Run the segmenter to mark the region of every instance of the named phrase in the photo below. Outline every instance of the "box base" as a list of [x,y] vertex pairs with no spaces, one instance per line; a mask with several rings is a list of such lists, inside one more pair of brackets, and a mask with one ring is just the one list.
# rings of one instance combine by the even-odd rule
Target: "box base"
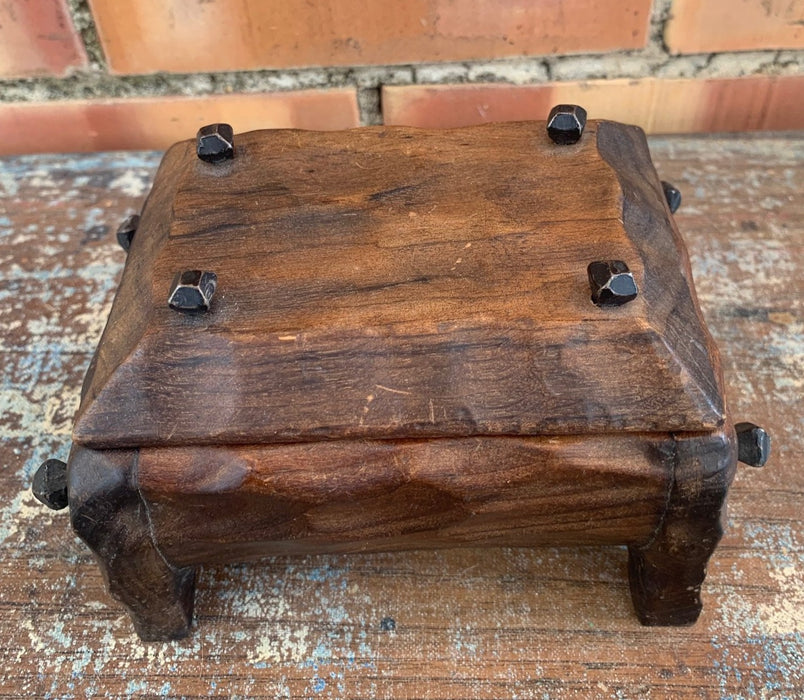
[[[643,625],[690,625],[701,612],[700,592],[708,562],[722,534],[724,499],[736,465],[733,434],[721,433],[655,437],[615,437],[516,439],[486,446],[490,439],[406,442],[392,460],[397,471],[400,458],[415,473],[419,458],[429,465],[445,449],[452,455],[471,451],[476,461],[442,476],[455,496],[463,486],[454,480],[458,472],[475,484],[477,503],[464,494],[465,519],[410,523],[409,532],[393,531],[358,544],[333,531],[328,547],[319,536],[298,532],[282,542],[272,541],[255,527],[256,519],[272,502],[253,497],[243,500],[245,485],[230,485],[229,490],[200,494],[208,485],[176,482],[174,491],[155,493],[153,479],[145,489],[140,481],[153,466],[154,451],[73,449],[68,470],[72,526],[94,552],[103,571],[111,594],[128,608],[139,636],[146,641],[160,641],[185,637],[191,626],[196,565],[203,563],[249,559],[278,551],[303,554],[315,551],[376,551],[429,547],[542,544],[628,544],[631,595],[638,618]],[[254,464],[264,481],[249,473],[242,482],[275,491],[280,475],[294,471],[288,464],[288,450],[307,451],[307,467],[316,472],[309,445],[244,448],[208,448],[209,454],[232,455],[242,464],[244,451],[262,456]],[[498,458],[500,448],[542,459],[523,471],[521,463],[497,464],[498,485],[479,488],[477,455]],[[229,543],[208,536],[234,516],[253,534],[250,544],[234,533]],[[623,440],[639,441],[646,464],[614,466]],[[330,495],[329,504],[354,500],[354,518],[359,519],[370,503],[350,486]],[[580,507],[575,499],[590,483],[596,486],[587,495],[586,529],[578,530],[565,515]],[[489,510],[503,504],[506,510],[484,540],[476,522],[484,522],[480,502]],[[542,491],[542,499],[530,527],[523,527],[522,510]],[[590,449],[590,468],[580,470],[575,462],[581,443]],[[628,493],[633,508],[649,510],[645,517],[628,518],[628,504],[617,495]],[[187,450],[159,450],[160,454],[187,463]],[[356,442],[352,448],[341,445],[337,449],[367,450],[365,442]],[[301,516],[293,510],[292,520],[307,520],[313,509]],[[198,517],[199,507],[221,515]],[[270,455],[276,453],[281,467],[272,468]],[[619,512],[620,525],[611,525],[611,514]],[[234,497],[247,507],[233,510]],[[520,483],[512,483],[512,474],[520,474]],[[405,507],[415,510],[418,504],[409,501]],[[321,453],[333,446],[322,442]],[[594,459],[595,440],[600,455]],[[447,487],[435,484],[438,493]],[[185,517],[196,512],[193,522]]]

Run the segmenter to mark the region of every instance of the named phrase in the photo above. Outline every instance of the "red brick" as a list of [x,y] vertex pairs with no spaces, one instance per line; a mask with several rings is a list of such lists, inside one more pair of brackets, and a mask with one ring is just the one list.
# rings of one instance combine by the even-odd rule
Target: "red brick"
[[556,83],[529,86],[489,85],[450,85],[385,87],[381,93],[385,123],[435,128],[447,128],[487,122],[545,118],[553,104],[577,103],[587,108],[590,118],[615,120],[639,125],[650,133],[676,133],[794,129],[804,129],[804,76],[755,76],[745,78],[700,80],[688,79],[665,80],[650,78],[639,80],[620,80]]
[[82,42],[72,23],[64,0],[31,0],[23,1],[0,2],[0,77],[25,77],[41,75],[63,76],[71,67],[83,67],[87,65],[87,58]]
[[385,87],[382,92],[383,119],[386,124],[398,124],[430,128],[450,128],[490,122],[544,119],[554,103],[550,86],[544,85],[521,87],[495,84],[491,85],[448,85]]
[[221,121],[232,123],[236,133],[263,128],[343,129],[358,126],[359,118],[355,91],[351,89],[324,90],[266,94],[257,93],[198,97],[168,97],[88,101],[0,104],[0,131],[14,137],[0,140],[0,154],[148,149],[164,149],[177,141],[193,137],[201,125]]
[[195,0],[90,0],[111,70],[118,73],[185,72],[317,66],[384,64],[488,58],[500,56],[617,50],[645,46],[650,0],[553,0],[546,2],[522,0],[395,0],[388,2],[376,0],[220,0],[211,3]]
[[674,0],[665,35],[666,42],[673,53],[694,53],[787,48],[804,48],[804,1],[795,0]]
[[796,130],[804,128],[804,75],[798,76],[768,77],[762,76],[723,80],[708,80],[704,98],[704,108],[698,116],[707,127],[706,131]]
[[775,86],[768,99],[764,128],[772,130],[801,130],[804,126],[804,76],[790,76],[780,78],[775,82]]

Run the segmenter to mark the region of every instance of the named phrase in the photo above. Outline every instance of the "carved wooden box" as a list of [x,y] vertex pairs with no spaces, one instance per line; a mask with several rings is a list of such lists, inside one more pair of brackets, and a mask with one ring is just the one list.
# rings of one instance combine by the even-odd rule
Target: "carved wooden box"
[[[270,130],[233,136],[217,126],[167,151],[139,221],[123,227],[129,255],[110,318],[87,375],[74,431],[65,492],[74,528],[97,555],[114,596],[127,606],[143,639],[167,639],[186,635],[191,621],[196,567],[205,563],[247,560],[277,553],[348,552],[479,545],[628,544],[630,586],[638,618],[645,624],[688,624],[697,619],[706,564],[720,537],[723,502],[735,469],[738,442],[723,401],[717,353],[697,307],[688,261],[641,129],[610,122],[590,121],[578,141],[549,135],[544,122],[497,124],[443,131],[378,126],[339,133]],[[58,464],[37,475],[40,495],[60,479]]]

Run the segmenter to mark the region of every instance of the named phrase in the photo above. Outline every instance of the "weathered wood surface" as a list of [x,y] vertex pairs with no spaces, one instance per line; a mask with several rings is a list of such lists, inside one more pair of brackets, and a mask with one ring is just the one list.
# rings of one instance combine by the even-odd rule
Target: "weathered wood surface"
[[195,569],[176,566],[167,560],[155,544],[148,509],[143,502],[132,478],[132,470],[137,458],[136,452],[122,450],[92,451],[74,444],[70,457],[69,481],[70,517],[73,528],[95,554],[111,595],[136,613],[133,617],[134,626],[140,638],[146,641],[178,639],[186,636],[193,617]]
[[660,525],[646,544],[629,544],[629,583],[637,616],[644,625],[691,624],[696,622],[702,609],[701,592],[710,559],[722,536],[727,514],[723,506],[737,466],[733,429],[729,425],[728,432],[694,435],[678,435],[674,448],[674,476]]
[[[143,215],[75,429],[75,441],[93,448],[304,441],[339,438],[438,437],[714,430],[723,422],[723,408],[707,337],[693,305],[671,219],[641,131],[610,122],[590,122],[579,144],[557,147],[540,121],[439,131],[394,127],[335,132],[265,131],[236,135],[236,157],[214,166],[197,159],[194,141],[179,143],[168,152]],[[641,291],[635,301],[618,308],[597,308],[591,301],[586,268],[592,260],[626,260]],[[207,314],[193,316],[169,310],[166,299],[171,280],[182,269],[213,270],[219,287]]]
[[260,564],[204,568],[200,574],[197,635],[159,647],[140,644],[122,610],[111,603],[92,555],[70,531],[65,514],[53,513],[35,503],[28,489],[33,471],[47,456],[65,458],[82,376],[106,319],[124,256],[113,240],[117,221],[141,205],[160,156],[152,154],[20,158],[0,160],[0,351],[4,368],[0,488],[4,498],[0,526],[0,696],[76,697],[136,694],[195,697],[560,697],[796,697],[804,693],[804,554],[801,513],[804,445],[801,405],[804,347],[802,324],[804,146],[800,137],[740,139],[666,138],[650,140],[660,175],[682,187],[685,200],[675,219],[689,247],[699,300],[722,355],[727,397],[734,419],[751,419],[772,431],[775,451],[763,472],[740,466],[730,495],[728,529],[711,563],[704,591],[705,609],[696,627],[679,629],[641,628],[630,607],[624,552],[613,548],[467,549],[427,552],[276,557]]

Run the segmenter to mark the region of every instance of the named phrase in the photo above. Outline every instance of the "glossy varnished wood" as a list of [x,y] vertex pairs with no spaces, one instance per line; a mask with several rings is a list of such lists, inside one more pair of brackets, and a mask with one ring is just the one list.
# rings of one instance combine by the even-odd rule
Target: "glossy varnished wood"
[[[560,147],[549,141],[540,122],[431,131],[393,127],[330,133],[279,131],[238,135],[235,159],[214,166],[196,159],[192,142],[176,145],[165,158],[138,230],[112,317],[75,428],[75,441],[93,448],[307,441],[342,438],[435,437],[711,430],[723,423],[724,409],[712,370],[713,352],[696,312],[667,207],[641,132],[614,123],[592,122],[578,145]],[[640,297],[624,307],[602,310],[591,303],[585,268],[597,259],[625,259],[641,288]],[[177,270],[202,268],[216,271],[219,287],[209,312],[195,317],[177,313],[166,306],[166,293]]]

